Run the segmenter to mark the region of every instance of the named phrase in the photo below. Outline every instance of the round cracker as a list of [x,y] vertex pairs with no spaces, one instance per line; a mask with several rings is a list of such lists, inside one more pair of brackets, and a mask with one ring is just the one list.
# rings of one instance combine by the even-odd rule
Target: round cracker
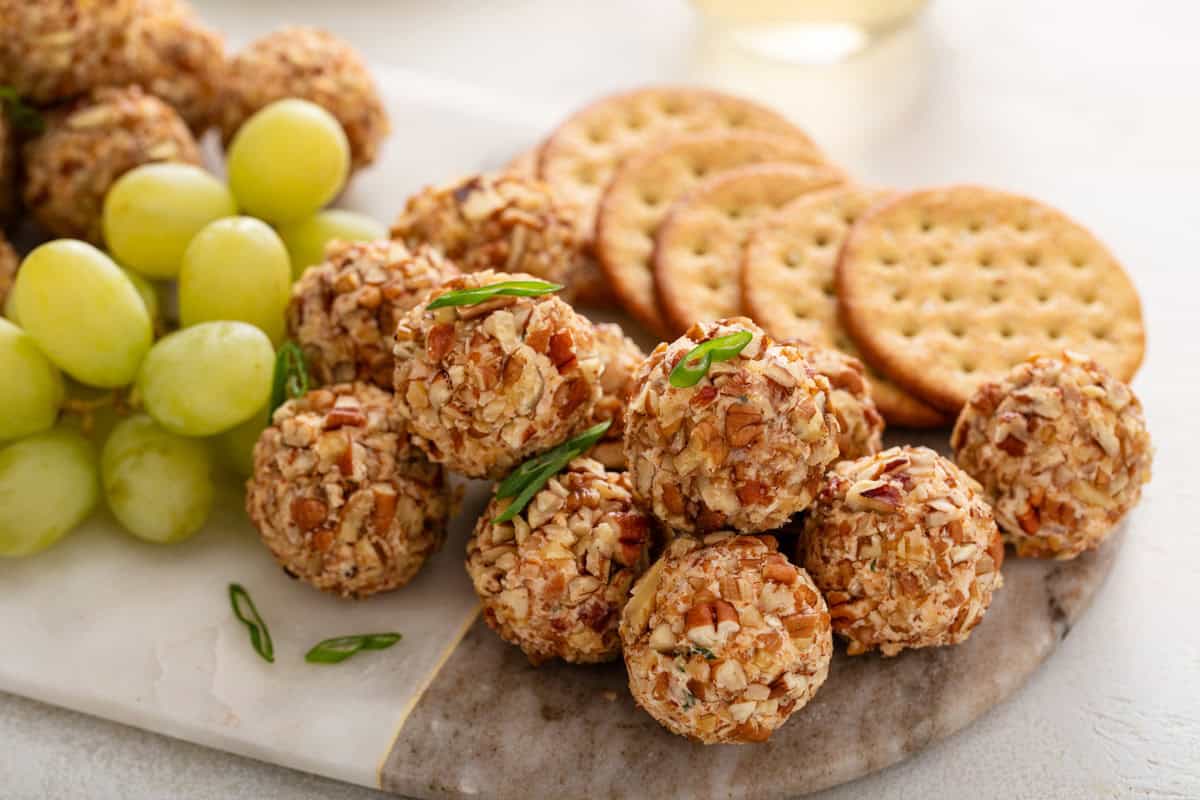
[[676,332],[682,332],[695,322],[716,320],[741,315],[743,308],[739,283],[740,262],[746,239],[759,221],[798,197],[845,182],[844,172],[829,165],[771,163],[723,171],[709,178],[676,202],[657,232],[653,260],[655,285],[665,321]]
[[662,139],[685,133],[752,130],[796,137],[812,145],[807,135],[780,114],[752,101],[715,91],[690,87],[648,87],[606,96],[576,112],[552,132],[540,154],[539,173],[559,195],[580,208],[584,238],[591,238],[601,196],[619,165],[629,154],[642,150]]
[[825,164],[819,152],[808,141],[758,132],[743,131],[687,135],[664,141],[657,146],[630,156],[617,172],[602,199],[597,223],[596,255],[615,292],[625,309],[651,330],[665,335],[669,333],[661,317],[653,283],[652,262],[655,234],[674,201],[696,186],[705,178],[723,170],[770,161],[812,164]]
[[[892,195],[890,191],[852,186],[842,186],[800,197],[761,223],[749,236],[741,263],[740,285],[746,312],[777,340],[800,339],[820,346],[833,347],[861,359],[858,349],[839,323],[833,282],[837,255],[852,225],[868,208]],[[911,396],[866,364],[873,399],[889,425],[914,428],[945,427],[953,421],[944,414]]]
[[907,193],[873,208],[852,228],[835,271],[842,321],[868,360],[911,393],[946,411],[958,412],[982,382],[996,380],[1034,353],[1074,350],[1091,356],[1124,382],[1132,379],[1143,359],[1145,332],[1137,291],[1116,259],[1091,233],[1061,212],[1029,198],[976,186],[955,186]]

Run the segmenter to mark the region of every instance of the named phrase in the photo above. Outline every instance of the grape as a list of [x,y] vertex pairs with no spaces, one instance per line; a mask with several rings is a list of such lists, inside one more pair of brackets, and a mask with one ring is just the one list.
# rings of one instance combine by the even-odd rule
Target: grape
[[118,266],[103,252],[84,242],[64,239],[50,242],[37,248],[26,257],[18,273],[13,290],[21,324],[53,363],[81,382],[100,387],[120,387],[132,381],[152,342],[152,326],[150,316],[137,290]]
[[241,209],[246,213],[274,223],[300,220],[313,214],[337,195],[347,180],[350,161],[348,140],[338,121],[320,106],[304,100],[286,99],[272,103],[251,116],[236,133],[228,151],[227,165],[230,187]]
[[140,166],[126,173],[114,183],[104,200],[102,221],[105,241],[114,258],[124,265],[148,277],[160,279],[174,278],[178,273],[185,249],[193,237],[210,222],[236,214],[236,206],[231,192],[220,180],[199,167],[180,163],[154,163]]
[[147,356],[137,377],[137,385],[146,411],[168,431],[187,436],[207,436],[225,431],[245,421],[268,402],[271,392],[274,354],[270,341],[260,329],[242,322],[221,321],[202,323],[170,334],[157,342]]
[[134,287],[142,301],[151,319],[152,323],[159,318],[160,304],[156,287],[146,279],[133,271],[122,268],[122,271]]
[[0,557],[17,557],[33,554],[52,545],[86,518],[99,500],[99,482],[95,451],[88,441],[74,431],[57,428],[21,440],[0,451]]
[[262,431],[268,426],[268,409],[264,407],[254,414],[245,422],[219,436],[215,441],[223,463],[240,477],[247,478],[253,474],[253,450]]
[[283,224],[278,230],[289,252],[294,278],[299,278],[307,268],[323,261],[326,245],[333,240],[354,241],[368,241],[385,238],[388,234],[387,227],[363,213],[340,209],[326,209],[300,221]]
[[285,329],[284,312],[290,296],[291,270],[286,248],[277,234],[265,223],[249,217],[234,217],[215,221],[198,234],[186,250],[179,278],[180,322],[185,327],[206,321],[227,320],[247,322],[260,328],[275,342],[283,340]]
[[122,421],[109,436],[101,455],[102,484],[109,508],[126,530],[139,538],[156,543],[173,543],[189,537],[203,526],[213,506],[214,488],[211,477],[211,460],[208,447],[203,441],[181,437],[164,430],[148,416],[140,414]]
[[0,392],[0,440],[22,437],[48,429],[53,426],[65,393],[64,382],[58,370],[38,348],[31,336],[9,321],[0,319],[0,373],[4,384]]

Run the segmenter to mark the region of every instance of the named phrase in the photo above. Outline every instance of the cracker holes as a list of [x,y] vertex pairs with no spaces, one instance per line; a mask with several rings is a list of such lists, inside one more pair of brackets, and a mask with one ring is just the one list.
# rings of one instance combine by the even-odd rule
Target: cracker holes
[[935,269],[943,267],[945,265],[946,261],[945,257],[940,254],[934,254],[929,257],[929,266]]
[[1039,304],[1046,304],[1050,302],[1050,293],[1044,290],[1039,290],[1036,295],[1036,299]]
[[597,127],[595,127],[588,130],[587,135],[590,142],[594,144],[599,144],[603,143],[608,139],[605,131]]
[[681,104],[668,100],[662,103],[660,107],[662,113],[669,117],[677,116],[683,112],[683,108]]
[[824,233],[819,233],[814,238],[814,242],[815,246],[822,249],[830,245],[830,237]]
[[940,292],[940,298],[945,303],[952,303],[958,298],[950,288],[943,288]]
[[836,291],[834,285],[831,283],[825,283],[821,288],[822,293],[828,298],[834,298],[836,295]]
[[1098,341],[1105,342],[1109,341],[1112,334],[1110,329],[1106,327],[1100,327],[1092,331],[1092,337]]
[[655,208],[660,204],[661,198],[654,193],[649,191],[647,191],[642,193],[640,198],[643,204],[651,209]]
[[719,275],[710,274],[705,277],[705,285],[710,291],[717,292],[722,288],[723,283]]
[[893,301],[899,302],[904,300],[907,296],[906,291],[902,288],[895,288],[892,293],[892,297]]
[[1073,256],[1070,260],[1071,266],[1076,269],[1083,269],[1086,265],[1087,261],[1085,257],[1081,256]]
[[797,251],[792,251],[787,253],[784,260],[787,267],[793,269],[799,268],[803,264],[803,259],[801,253]]
[[1040,253],[1032,252],[1025,255],[1024,260],[1025,265],[1029,268],[1036,268],[1040,266],[1041,262],[1041,258]]
[[928,219],[923,219],[919,224],[919,230],[923,233],[929,233],[933,231],[934,225],[932,221]]
[[977,367],[973,362],[968,360],[961,361],[961,369],[964,374],[972,374],[976,371]]
[[1098,297],[1094,292],[1088,291],[1081,296],[1081,302],[1088,306],[1092,306],[1098,302]]
[[596,182],[596,173],[594,165],[587,163],[582,163],[577,168],[575,172],[577,180],[586,185],[594,185]]
[[1003,293],[996,289],[994,289],[989,292],[988,299],[993,304],[998,304],[1003,302],[1005,298]]
[[1017,232],[1022,233],[1028,232],[1031,228],[1031,223],[1027,220],[1019,220],[1014,226]]
[[709,251],[709,247],[707,242],[701,241],[693,244],[691,251],[693,256],[702,257],[708,255]]
[[731,220],[736,221],[741,219],[745,213],[742,208],[738,207],[728,208],[725,215]]
[[1007,325],[1002,325],[999,329],[998,333],[1001,338],[1007,340],[1013,338],[1015,332],[1013,328]]
[[964,337],[966,332],[964,327],[958,324],[950,324],[947,329],[950,334],[953,338],[960,339]]
[[898,261],[898,257],[890,254],[888,255],[881,256],[880,260],[880,264],[885,267],[893,267],[897,265]]
[[842,215],[842,220],[844,224],[848,227],[853,226],[856,221],[856,215],[852,212],[847,212]]
[[644,127],[646,123],[644,118],[640,116],[631,116],[624,122],[627,128],[632,131],[639,131]]
[[745,125],[747,121],[745,116],[740,114],[729,114],[726,119],[727,125],[731,128],[737,129]]
[[970,220],[966,227],[967,231],[972,234],[978,234],[983,228],[982,222],[978,220]]
[[917,334],[918,330],[914,323],[906,323],[901,330],[901,335],[908,339],[914,338]]
[[703,179],[708,172],[708,169],[704,165],[698,164],[692,164],[691,169],[692,175],[697,179]]
[[986,253],[980,255],[977,262],[979,267],[986,270],[993,268],[994,264],[994,260],[991,254]]
[[1052,341],[1057,341],[1062,338],[1062,333],[1059,329],[1055,328],[1050,328],[1047,333],[1048,338]]

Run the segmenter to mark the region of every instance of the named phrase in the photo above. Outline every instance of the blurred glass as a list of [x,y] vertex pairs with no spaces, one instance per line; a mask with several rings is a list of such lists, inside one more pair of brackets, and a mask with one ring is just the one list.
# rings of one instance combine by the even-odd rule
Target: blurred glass
[[905,25],[927,4],[928,0],[692,0],[709,24],[735,40],[739,45],[772,59],[802,63],[830,63],[842,60],[864,49],[873,41]]

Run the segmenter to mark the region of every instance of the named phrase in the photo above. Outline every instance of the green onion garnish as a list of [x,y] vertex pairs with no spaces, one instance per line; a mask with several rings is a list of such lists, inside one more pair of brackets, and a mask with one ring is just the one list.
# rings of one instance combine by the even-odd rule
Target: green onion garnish
[[273,644],[266,623],[259,614],[247,591],[240,584],[230,584],[228,589],[231,604],[235,617],[248,628],[251,643],[256,652],[265,660],[270,663],[274,663],[274,655]]
[[591,427],[578,435],[547,452],[526,461],[499,484],[495,494],[496,499],[515,498],[493,522],[500,523],[509,521],[522,511],[533,497],[549,479],[566,467],[572,460],[586,452],[601,438],[613,422],[608,420]]
[[303,396],[308,391],[310,383],[304,352],[296,343],[289,341],[283,344],[277,354],[274,370],[270,410],[269,417],[273,416],[275,411],[288,400]]
[[310,663],[324,663],[328,664],[339,663],[363,650],[384,650],[397,643],[402,638],[400,633],[378,633],[337,637],[323,640],[309,650],[304,659]]
[[14,87],[10,86],[0,86],[0,104],[6,112],[8,117],[15,127],[31,133],[41,133],[44,129],[45,124],[42,115],[34,108],[24,102]]
[[474,288],[468,288],[450,291],[438,297],[428,304],[427,308],[431,310],[454,306],[469,306],[478,304],[499,296],[531,297],[554,293],[564,288],[563,285],[537,280],[515,280],[501,282]]
[[712,363],[729,360],[739,354],[753,339],[753,334],[747,331],[740,331],[703,342],[694,348],[674,367],[669,376],[670,385],[677,388],[687,388],[696,385],[707,373]]

